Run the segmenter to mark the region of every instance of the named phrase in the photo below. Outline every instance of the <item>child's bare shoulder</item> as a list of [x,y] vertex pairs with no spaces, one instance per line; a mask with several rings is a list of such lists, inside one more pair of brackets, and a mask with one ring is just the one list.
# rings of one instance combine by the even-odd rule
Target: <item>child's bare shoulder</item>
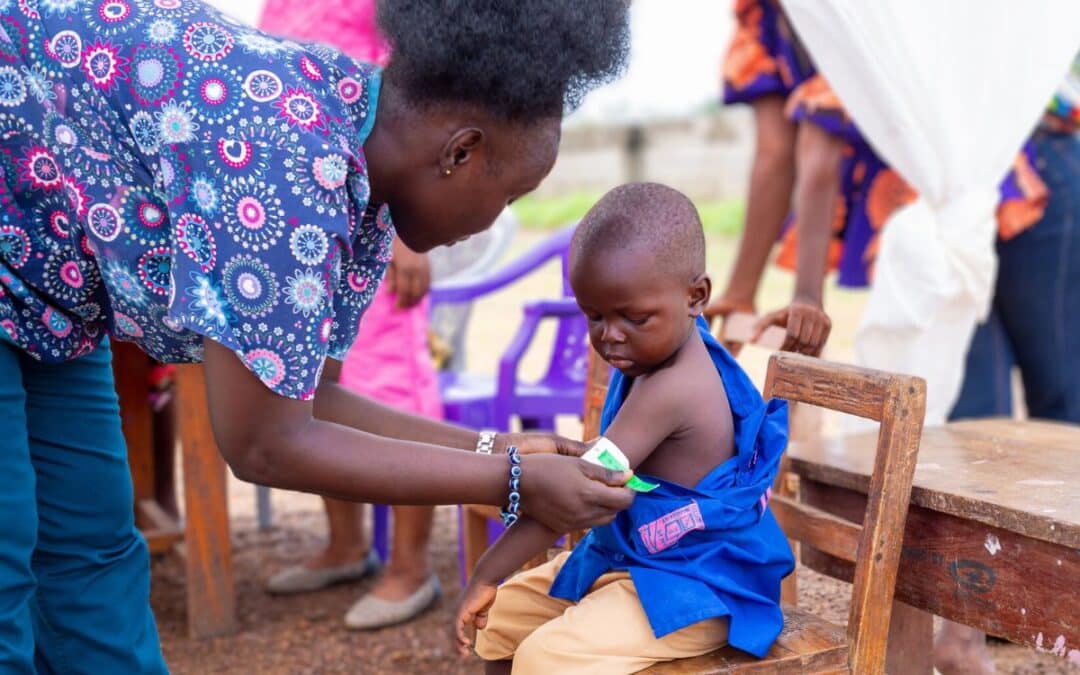
[[[726,402],[726,392],[722,378],[700,338],[696,334],[671,363],[651,375],[643,393],[651,400],[663,401],[663,407],[680,411],[684,421],[692,421],[698,411],[714,411],[716,402]],[[715,416],[710,412],[709,418]]]

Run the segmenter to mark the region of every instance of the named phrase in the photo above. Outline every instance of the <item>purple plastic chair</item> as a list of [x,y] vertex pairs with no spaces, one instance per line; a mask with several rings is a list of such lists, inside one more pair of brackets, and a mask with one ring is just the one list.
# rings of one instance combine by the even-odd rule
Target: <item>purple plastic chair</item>
[[[586,321],[572,296],[567,277],[567,254],[575,226],[570,226],[550,236],[518,258],[492,273],[459,281],[452,281],[433,287],[430,294],[432,304],[471,302],[511,285],[556,258],[560,259],[562,271],[560,298],[530,301],[524,304],[522,321],[513,339],[501,356],[496,376],[454,371],[440,373],[440,387],[446,419],[475,429],[488,428],[509,432],[514,417],[519,418],[523,429],[554,430],[556,416],[565,414],[580,415],[584,397],[588,338]],[[534,339],[540,323],[548,318],[558,322],[551,358],[545,374],[536,382],[522,382],[518,375],[520,362]],[[376,504],[373,516],[373,541],[377,553],[385,561],[389,546],[389,507]],[[493,521],[488,527],[489,541],[494,541],[503,529]],[[463,582],[465,577],[463,545],[459,526],[459,561]]]

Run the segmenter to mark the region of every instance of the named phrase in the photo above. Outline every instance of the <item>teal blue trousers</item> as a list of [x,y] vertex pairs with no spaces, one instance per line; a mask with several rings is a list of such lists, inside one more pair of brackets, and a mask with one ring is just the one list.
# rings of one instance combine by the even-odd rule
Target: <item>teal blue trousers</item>
[[32,673],[119,675],[167,672],[149,602],[150,578],[148,547],[134,525],[133,492],[111,369],[111,353],[107,343],[84,357],[58,365],[35,362],[4,338],[0,338],[0,629],[0,675]]

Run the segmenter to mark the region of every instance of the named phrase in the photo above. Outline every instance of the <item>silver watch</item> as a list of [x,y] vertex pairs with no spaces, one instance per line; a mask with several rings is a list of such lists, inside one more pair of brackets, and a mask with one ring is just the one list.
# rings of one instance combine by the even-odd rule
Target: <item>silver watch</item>
[[495,441],[497,433],[493,430],[480,430],[475,450],[475,452],[489,455],[493,453],[495,445]]

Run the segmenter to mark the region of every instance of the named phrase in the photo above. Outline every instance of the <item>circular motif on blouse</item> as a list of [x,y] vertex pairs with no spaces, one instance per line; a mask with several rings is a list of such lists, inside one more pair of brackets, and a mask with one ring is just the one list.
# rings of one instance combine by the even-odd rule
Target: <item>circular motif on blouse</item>
[[131,6],[123,0],[107,0],[98,6],[98,14],[101,19],[107,23],[113,24],[122,22],[131,15]]
[[254,178],[238,178],[231,181],[224,190],[223,213],[222,219],[227,231],[238,244],[253,251],[267,250],[277,242],[285,228],[285,215],[280,198],[275,196],[273,186],[269,186]]
[[55,210],[48,215],[48,220],[51,231],[58,237],[62,239],[67,239],[70,235],[70,219],[65,210]]
[[27,89],[25,81],[18,71],[14,67],[8,66],[2,66],[0,69],[0,106],[12,107],[20,105],[27,99]]
[[226,297],[233,308],[239,313],[250,318],[259,318],[269,313],[277,303],[278,291],[278,283],[269,265],[252,256],[240,255],[229,261],[224,267],[222,275]]
[[191,197],[199,211],[206,216],[213,216],[218,210],[220,199],[219,193],[213,180],[202,174],[198,174],[192,180],[190,191]]
[[268,70],[259,69],[248,74],[243,83],[243,89],[246,95],[256,102],[263,103],[271,101],[279,97],[283,91],[282,81],[278,75]]
[[129,126],[133,137],[141,152],[148,155],[156,154],[160,144],[160,136],[158,124],[147,111],[139,111],[132,116]]
[[20,161],[22,178],[30,183],[32,188],[49,191],[61,188],[64,179],[52,154],[45,147],[35,146],[29,148],[24,159]]
[[79,144],[79,136],[67,123],[58,123],[53,130],[53,138],[57,143],[70,149]]
[[254,155],[252,145],[250,142],[231,139],[219,139],[217,146],[219,156],[224,163],[231,168],[236,169],[241,169],[248,165]]
[[213,265],[216,255],[216,245],[207,222],[202,217],[192,213],[185,213],[176,220],[176,236],[182,251],[188,255],[204,272],[208,271]]
[[220,25],[208,22],[196,22],[188,27],[183,36],[183,43],[185,48],[194,58],[205,61],[217,61],[225,57],[233,49],[234,39],[231,33]]
[[178,33],[177,25],[174,22],[167,19],[156,19],[149,24],[146,34],[150,42],[161,45],[166,44],[173,41]]
[[337,92],[342,101],[348,104],[354,103],[361,97],[363,90],[362,85],[356,80],[350,77],[344,77],[337,83]]
[[330,316],[323,319],[320,325],[319,332],[319,340],[323,343],[327,343],[331,336],[333,324],[333,320]]
[[171,99],[156,115],[161,141],[167,144],[176,144],[188,142],[194,139],[199,126],[195,121],[192,112],[188,107],[188,101],[178,102]]
[[244,360],[245,364],[269,387],[273,388],[281,384],[285,380],[286,367],[282,358],[272,350],[265,348],[256,348],[245,353]]
[[184,95],[187,100],[192,102],[196,115],[204,120],[217,123],[228,121],[240,111],[242,103],[242,87],[238,71],[223,63],[210,63],[196,64],[184,79]]
[[290,126],[298,126],[306,132],[323,125],[322,112],[320,105],[313,95],[303,90],[291,88],[286,91],[277,104],[280,110],[280,116],[284,118]]
[[104,269],[103,273],[106,284],[114,296],[136,306],[142,306],[146,301],[146,297],[138,278],[129,269],[126,263],[117,261],[108,261]]
[[293,311],[307,317],[321,309],[324,303],[327,293],[323,278],[320,274],[310,269],[298,271],[295,276],[287,277],[287,283],[285,291],[285,302],[293,306]]
[[71,30],[63,30],[54,35],[47,44],[47,52],[65,68],[74,68],[80,64],[82,57],[82,40],[79,34]]
[[47,307],[42,316],[42,321],[51,334],[58,338],[65,338],[72,332],[74,325],[72,321],[59,312],[55,311],[52,307]]
[[171,265],[172,261],[170,249],[164,246],[159,246],[146,251],[139,259],[137,268],[140,279],[146,288],[156,295],[167,296],[171,283]]
[[315,158],[312,163],[312,172],[319,185],[328,190],[336,190],[344,185],[348,176],[348,163],[342,155],[332,154],[322,157]]
[[266,213],[261,203],[254,197],[247,196],[239,199],[237,203],[236,211],[236,215],[242,225],[249,230],[257,230],[262,228],[266,221]]
[[357,293],[363,293],[368,287],[370,283],[370,278],[366,275],[358,271],[354,270],[349,272],[348,273],[346,278],[350,289]]
[[125,77],[123,70],[127,63],[127,59],[119,56],[119,49],[110,43],[99,40],[84,50],[82,57],[83,69],[93,86],[101,90],[107,91],[117,86],[119,81]]
[[307,224],[294,229],[289,238],[290,249],[294,257],[304,265],[313,266],[323,262],[329,251],[329,244],[327,235],[322,229],[315,225]]
[[144,336],[144,332],[137,322],[129,316],[118,311],[114,311],[114,326],[120,332],[126,335],[136,338],[140,338]]
[[115,240],[122,230],[122,225],[120,215],[117,209],[109,204],[101,203],[95,203],[89,209],[87,216],[87,223],[91,231],[95,236],[103,241],[108,242]]
[[175,95],[181,82],[182,70],[181,57],[170,47],[139,45],[133,52],[131,60],[133,75],[131,79],[131,90],[139,102],[145,105],[155,106]]
[[77,262],[69,260],[63,263],[60,268],[59,275],[61,281],[73,289],[77,289],[82,287],[84,283],[84,278],[81,270]]
[[0,255],[14,268],[19,268],[29,260],[32,248],[30,237],[22,228],[11,225],[0,225]]

